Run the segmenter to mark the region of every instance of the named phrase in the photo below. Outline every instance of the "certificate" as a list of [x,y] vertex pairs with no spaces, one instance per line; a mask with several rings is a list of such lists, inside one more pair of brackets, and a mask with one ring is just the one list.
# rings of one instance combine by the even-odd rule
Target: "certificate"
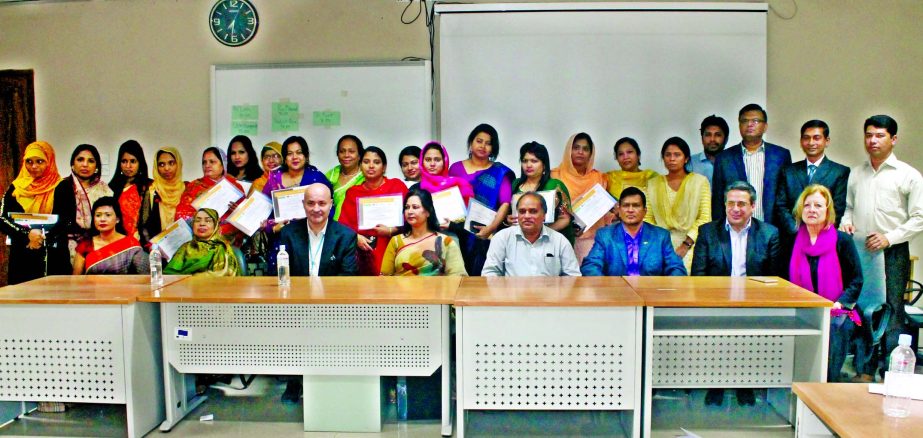
[[576,222],[583,228],[587,228],[593,225],[598,221],[617,204],[616,200],[599,184],[595,184],[592,188],[573,202],[573,210]]
[[252,236],[260,227],[262,222],[267,219],[273,211],[273,204],[269,198],[264,194],[260,192],[255,192],[238,206],[232,214],[227,219],[228,222],[243,232],[248,236]]
[[482,226],[491,224],[496,219],[497,212],[487,207],[482,203],[472,198],[469,203],[468,214],[464,226],[465,229],[472,233],[476,234],[480,231],[472,227],[478,225]]
[[458,187],[454,186],[448,189],[433,193],[432,198],[437,217],[439,223],[450,222],[460,219],[464,219],[467,213],[463,198]]
[[201,194],[192,202],[192,206],[197,209],[206,208],[214,209],[218,214],[222,218],[229,208],[229,204],[236,202],[241,199],[245,194],[226,179],[222,178],[217,184]]
[[274,220],[279,221],[301,219],[306,217],[306,213],[304,205],[304,194],[308,186],[298,186],[289,188],[276,190],[272,191],[272,201]]
[[156,244],[161,251],[166,261],[170,260],[178,249],[185,243],[193,239],[192,230],[185,220],[177,220],[166,228],[159,234],[153,237],[150,241],[152,244]]
[[36,229],[48,229],[55,225],[58,221],[58,215],[52,214],[26,213],[21,213],[11,212],[9,215],[11,219],[19,225]]
[[[534,192],[544,198],[546,205],[546,214],[544,219],[544,223],[553,223],[555,219],[556,203],[556,190],[548,190],[544,191]],[[516,207],[519,199],[524,193],[519,193],[512,196],[511,205],[511,210],[514,217],[518,214],[518,210]]]
[[243,189],[243,193],[245,194],[249,193],[252,184],[253,183],[240,180],[237,180],[238,184],[240,184]]
[[402,194],[365,197],[357,199],[358,211],[358,229],[363,230],[373,229],[378,225],[397,227],[402,226],[404,222],[403,213],[403,207],[404,203]]

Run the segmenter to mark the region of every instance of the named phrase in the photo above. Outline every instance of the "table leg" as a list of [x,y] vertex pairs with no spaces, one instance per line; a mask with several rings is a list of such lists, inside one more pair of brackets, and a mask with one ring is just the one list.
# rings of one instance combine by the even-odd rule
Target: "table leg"
[[448,305],[443,305],[441,310],[442,340],[443,348],[442,348],[441,397],[442,401],[441,416],[442,421],[441,436],[452,436],[451,399],[451,377],[452,373],[451,360],[450,308]]
[[[455,368],[456,380],[456,437],[460,438],[464,438],[465,430],[464,378],[463,373],[464,366],[460,364]],[[464,307],[456,307],[456,359],[462,361],[463,333]]]
[[165,414],[165,419],[158,428],[164,432],[169,431],[189,413],[208,398],[203,395],[197,395],[189,399],[188,395],[186,376],[175,369],[169,362],[169,355],[167,350],[168,340],[172,338],[173,334],[167,320],[168,314],[167,307],[172,304],[163,304],[161,310],[161,327],[163,351],[163,367]]

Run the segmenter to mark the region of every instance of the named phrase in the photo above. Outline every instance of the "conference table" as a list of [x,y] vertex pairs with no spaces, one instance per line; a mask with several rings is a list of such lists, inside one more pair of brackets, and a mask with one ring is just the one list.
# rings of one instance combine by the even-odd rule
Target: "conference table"
[[[126,406],[127,437],[140,437],[156,427],[163,417],[163,381],[161,377],[161,335],[159,305],[137,301],[136,296],[151,293],[149,276],[120,276],[51,276],[16,285],[0,288],[0,400],[20,402],[19,416],[27,412],[26,402],[47,401],[74,403],[121,404]],[[165,286],[186,280],[184,276],[165,276]]]
[[[788,390],[795,381],[826,382],[830,301],[782,279],[757,277],[624,277],[626,281],[645,303],[645,352],[642,364],[646,384],[644,390],[644,436],[651,436],[652,424],[656,419],[653,429],[677,431],[684,426],[689,427],[691,419],[669,408],[669,415],[661,415],[654,405],[654,390],[713,388],[768,388],[767,405],[790,424],[795,424],[794,402]],[[719,429],[734,421],[732,414],[722,418],[711,419],[706,428]]]
[[[456,294],[457,395],[457,436],[462,437],[466,434],[466,414],[471,411],[556,411],[548,415],[561,416],[563,411],[604,411],[617,413],[618,435],[639,437],[640,433],[642,329],[642,300],[622,277],[533,277],[503,278],[468,277],[462,281]],[[542,431],[571,436],[577,431]],[[485,431],[489,435],[503,435],[502,431]],[[555,425],[566,424],[568,420],[554,421]]]
[[167,432],[204,400],[203,396],[188,397],[186,374],[269,374],[302,376],[304,391],[304,418],[306,431],[380,431],[382,422],[380,376],[429,376],[442,366],[442,435],[451,435],[450,396],[450,308],[461,277],[293,277],[290,287],[280,288],[275,277],[246,277],[238,278],[197,276],[142,296],[138,300],[161,304],[166,418],[159,428]]
[[863,438],[868,437],[910,437],[919,436],[923,430],[923,401],[911,400],[910,415],[905,418],[893,418],[885,416],[882,411],[883,395],[868,393],[868,384],[860,383],[815,383],[797,382],[792,388],[798,399],[797,410],[796,438],[821,437]]

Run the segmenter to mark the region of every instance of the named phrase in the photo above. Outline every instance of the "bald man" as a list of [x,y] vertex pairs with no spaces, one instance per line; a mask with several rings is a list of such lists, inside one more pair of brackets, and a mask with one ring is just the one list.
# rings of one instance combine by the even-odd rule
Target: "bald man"
[[333,206],[333,200],[329,186],[321,183],[315,183],[307,186],[303,203],[307,218],[289,222],[282,230],[280,243],[285,246],[291,261],[290,267],[292,276],[358,276],[357,247],[357,237],[355,232],[335,221],[329,221],[330,212]]

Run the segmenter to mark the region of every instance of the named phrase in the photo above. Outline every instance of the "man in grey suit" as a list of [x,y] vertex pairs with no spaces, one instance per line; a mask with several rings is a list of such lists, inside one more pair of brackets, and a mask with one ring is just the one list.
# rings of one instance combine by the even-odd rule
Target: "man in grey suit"
[[[691,270],[693,276],[769,276],[778,275],[780,261],[780,247],[778,230],[774,226],[752,217],[755,204],[757,200],[754,188],[745,181],[736,181],[728,185],[724,193],[724,201],[726,218],[713,221],[699,227],[698,236],[694,250]],[[753,405],[755,401],[753,389],[740,389],[736,392],[739,405]],[[706,404],[722,405],[723,400],[723,389],[710,389],[706,395]]]
[[819,184],[828,188],[833,196],[837,228],[845,211],[848,180],[850,169],[826,157],[824,152],[830,143],[828,124],[820,120],[810,120],[801,127],[801,147],[805,154],[806,159],[794,163],[783,168],[779,183],[775,223],[783,237],[793,237],[797,231],[797,225],[792,211],[799,196],[808,185]]

